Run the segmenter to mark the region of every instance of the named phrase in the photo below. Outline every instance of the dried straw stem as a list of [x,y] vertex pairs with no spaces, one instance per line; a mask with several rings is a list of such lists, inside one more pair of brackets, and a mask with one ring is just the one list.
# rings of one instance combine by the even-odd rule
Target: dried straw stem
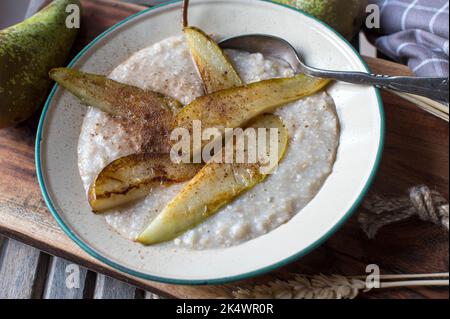
[[183,0],[182,7],[182,22],[183,28],[184,28],[188,27],[189,23],[188,22],[188,14],[189,0]]
[[416,105],[420,108],[448,122],[449,122],[449,107],[433,100],[423,97],[407,93],[397,92],[399,91],[387,90],[392,93]]
[[[367,287],[365,280],[366,276],[348,277],[337,275],[332,275],[328,276],[322,274],[312,276],[300,275],[296,275],[293,280],[285,281],[277,280],[264,285],[259,285],[249,289],[244,289],[240,288],[233,292],[233,296],[238,299],[352,299],[358,296],[359,293],[371,290],[372,288]],[[379,279],[385,282],[380,282],[380,288],[408,287],[413,286],[449,286],[448,273],[440,273],[438,274],[423,274],[401,275],[381,275]],[[416,280],[421,278],[447,278],[434,280],[430,279],[422,280]],[[385,281],[390,279],[415,279],[413,280]]]

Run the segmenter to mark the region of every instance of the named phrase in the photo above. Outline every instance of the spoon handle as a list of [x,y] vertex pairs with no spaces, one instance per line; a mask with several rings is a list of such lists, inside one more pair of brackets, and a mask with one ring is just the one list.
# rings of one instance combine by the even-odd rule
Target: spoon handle
[[350,83],[359,84],[373,85],[379,88],[388,89],[424,96],[432,99],[449,103],[449,78],[427,77],[388,76],[373,74],[368,74],[360,72],[345,72],[329,71],[314,69],[310,68],[310,75],[327,78]]

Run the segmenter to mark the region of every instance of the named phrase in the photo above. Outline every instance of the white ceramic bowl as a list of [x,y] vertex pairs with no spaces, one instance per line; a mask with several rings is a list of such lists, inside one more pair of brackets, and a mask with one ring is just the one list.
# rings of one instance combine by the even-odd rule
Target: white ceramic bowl
[[[52,213],[65,232],[88,253],[118,270],[147,279],[164,282],[186,284],[212,284],[241,279],[267,272],[296,259],[316,247],[327,238],[349,217],[364,195],[374,175],[381,156],[384,130],[381,99],[375,88],[336,83],[329,87],[328,91],[335,100],[342,130],[339,149],[333,171],[315,198],[299,213],[287,223],[265,235],[235,247],[202,251],[174,250],[162,250],[158,246],[144,247],[123,238],[107,227],[103,217],[91,213],[77,168],[77,143],[85,109],[78,100],[66,91],[56,86],[51,93],[43,111],[38,131],[36,150],[36,161],[38,176],[43,195]],[[192,0],[190,7],[190,23],[222,38],[251,33],[263,33],[276,35],[287,40],[297,48],[311,65],[330,69],[368,71],[362,59],[346,41],[326,25],[299,11],[266,1],[252,0]],[[92,73],[107,74],[133,53],[167,37],[181,33],[180,13],[180,2],[172,2],[142,12],[119,23],[101,35],[85,48],[72,62],[70,66]]]

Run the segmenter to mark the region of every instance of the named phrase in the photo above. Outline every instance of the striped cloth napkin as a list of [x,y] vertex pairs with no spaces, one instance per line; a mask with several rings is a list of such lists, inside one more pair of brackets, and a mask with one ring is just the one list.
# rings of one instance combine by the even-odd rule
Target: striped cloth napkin
[[432,76],[447,77],[449,73],[449,0],[369,0],[370,4],[375,4],[379,6],[381,15],[381,28],[377,31],[375,44],[380,51],[389,57],[400,62],[407,63],[413,72],[419,76]]

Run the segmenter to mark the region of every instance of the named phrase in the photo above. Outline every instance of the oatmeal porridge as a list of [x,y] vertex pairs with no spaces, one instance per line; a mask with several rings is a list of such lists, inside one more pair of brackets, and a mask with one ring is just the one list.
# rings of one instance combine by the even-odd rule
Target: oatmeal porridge
[[[264,181],[237,198],[204,222],[173,240],[162,245],[192,249],[206,249],[226,247],[236,245],[265,234],[287,222],[305,206],[317,193],[332,170],[339,142],[339,122],[332,99],[325,91],[278,108],[275,113],[280,117],[288,129],[289,143],[286,153],[277,170]],[[171,37],[138,52],[113,70],[109,77],[114,80],[146,89],[162,93],[177,99],[185,105],[203,94],[203,84],[197,73],[184,37]],[[86,191],[97,174],[109,163],[119,157],[139,152],[142,138],[124,125],[98,109],[90,107],[84,119],[78,146],[78,161],[80,174]],[[107,223],[121,235],[133,240],[167,204],[183,187],[185,183],[156,186],[149,195],[140,201],[106,213],[105,218]],[[272,78],[293,76],[293,70],[283,62],[267,58],[260,54],[251,54],[244,52],[229,50],[226,52],[245,83],[250,83]]]

